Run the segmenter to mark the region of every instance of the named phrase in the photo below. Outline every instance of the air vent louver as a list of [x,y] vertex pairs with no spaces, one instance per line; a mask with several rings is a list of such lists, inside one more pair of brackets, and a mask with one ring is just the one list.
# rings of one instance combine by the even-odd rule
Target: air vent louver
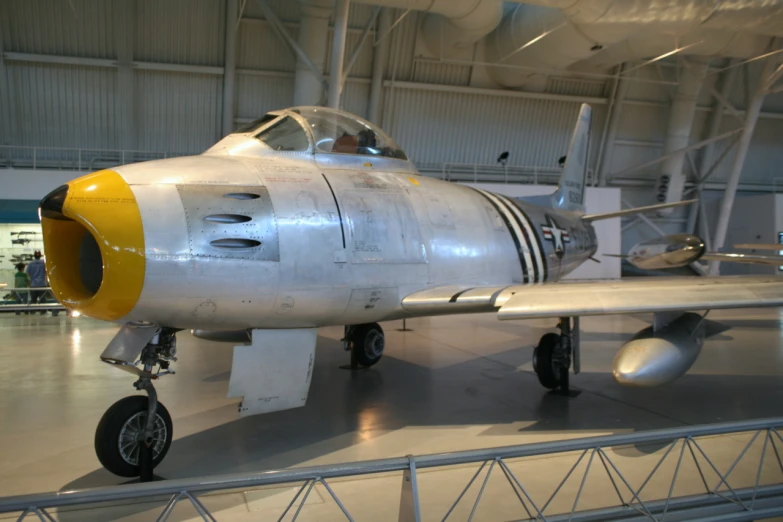
[[210,245],[214,247],[226,249],[241,249],[254,248],[260,246],[261,242],[257,240],[242,238],[222,238],[210,242]]
[[250,221],[253,219],[249,216],[242,215],[236,214],[214,214],[203,217],[203,219],[208,222],[226,224],[245,223]]
[[246,192],[241,192],[239,193],[230,193],[224,194],[224,198],[225,197],[231,198],[239,200],[248,200],[257,199],[261,197],[259,194]]

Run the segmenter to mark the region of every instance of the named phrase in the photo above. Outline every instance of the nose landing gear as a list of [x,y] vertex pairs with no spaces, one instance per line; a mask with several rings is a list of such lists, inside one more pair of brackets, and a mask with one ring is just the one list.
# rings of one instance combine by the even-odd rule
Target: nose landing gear
[[[95,435],[95,449],[98,459],[105,468],[114,474],[125,477],[139,477],[142,482],[153,480],[152,471],[165,457],[170,447],[173,434],[173,425],[169,412],[157,399],[157,393],[151,381],[165,375],[175,373],[169,369],[171,362],[176,361],[176,343],[175,330],[163,327],[148,343],[141,353],[140,360],[134,365],[120,365],[125,369],[139,376],[133,386],[138,390],[144,390],[148,397],[136,396],[129,396],[118,401],[107,410],[98,424]],[[121,364],[116,361],[105,361],[114,364]],[[138,368],[139,364],[143,365],[143,369]]]

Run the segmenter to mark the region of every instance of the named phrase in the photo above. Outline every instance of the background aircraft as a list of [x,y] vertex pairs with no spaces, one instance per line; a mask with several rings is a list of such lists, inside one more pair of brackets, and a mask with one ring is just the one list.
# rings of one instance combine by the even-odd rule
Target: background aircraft
[[[51,286],[61,304],[95,318],[117,322],[123,326],[101,356],[104,361],[135,375],[135,387],[148,393],[119,400],[103,416],[96,431],[95,448],[102,465],[116,474],[133,477],[164,458],[172,439],[171,417],[158,399],[152,381],[167,373],[176,353],[176,332],[192,328],[201,337],[246,343],[235,347],[228,396],[243,397],[239,409],[242,416],[304,406],[311,379],[318,326],[345,325],[345,344],[354,365],[373,366],[385,350],[381,321],[420,316],[497,311],[499,319],[558,318],[560,334],[544,334],[535,351],[534,368],[542,385],[567,392],[570,366],[579,371],[578,317],[585,315],[656,312],[653,326],[640,332],[620,350],[614,363],[614,377],[622,384],[654,387],[683,375],[698,354],[710,323],[692,310],[783,305],[783,288],[775,278],[688,278],[552,284],[592,257],[597,248],[593,222],[673,205],[662,205],[587,216],[583,205],[591,109],[582,105],[559,186],[544,207],[485,191],[421,176],[390,137],[368,122],[339,110],[305,106],[271,113],[224,139],[200,156],[151,161],[98,172],[75,180],[45,196],[40,205]],[[674,253],[683,265],[697,260],[703,251],[677,248],[651,254],[650,259],[670,263]]]

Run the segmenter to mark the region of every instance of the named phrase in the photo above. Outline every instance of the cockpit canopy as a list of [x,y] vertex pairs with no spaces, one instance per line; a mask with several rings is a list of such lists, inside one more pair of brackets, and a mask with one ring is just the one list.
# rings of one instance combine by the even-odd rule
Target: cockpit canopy
[[235,134],[243,134],[252,136],[273,151],[282,151],[310,153],[330,153],[375,156],[407,160],[407,156],[391,138],[378,127],[369,122],[350,113],[324,107],[302,106],[269,113],[238,130]]

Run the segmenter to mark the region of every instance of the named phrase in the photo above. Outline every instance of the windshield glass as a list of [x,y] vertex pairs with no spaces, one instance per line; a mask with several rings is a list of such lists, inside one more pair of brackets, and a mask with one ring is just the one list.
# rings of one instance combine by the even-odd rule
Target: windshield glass
[[309,143],[307,135],[305,131],[297,121],[290,117],[285,117],[278,122],[258,133],[255,137],[263,142],[272,149],[276,151],[306,151],[309,147]]
[[267,114],[262,117],[255,120],[239,127],[234,133],[249,133],[263,126],[277,118],[280,117],[279,115]]
[[380,156],[407,160],[406,155],[392,139],[379,128],[367,121],[350,114],[326,108],[314,107],[299,107],[291,110],[301,115],[308,122],[315,141],[316,152],[321,152]]

